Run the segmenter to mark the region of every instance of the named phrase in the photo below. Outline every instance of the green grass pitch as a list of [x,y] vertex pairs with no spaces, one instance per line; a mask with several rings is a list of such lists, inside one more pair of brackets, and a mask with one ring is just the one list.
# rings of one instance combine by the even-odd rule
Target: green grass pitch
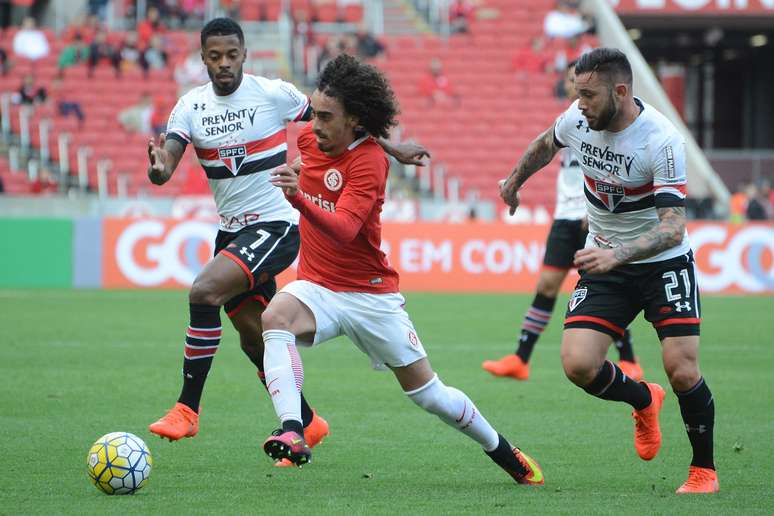
[[[531,380],[523,383],[489,376],[480,367],[481,361],[511,352],[530,295],[407,295],[407,306],[434,367],[445,383],[464,390],[497,429],[540,461],[547,479],[544,488],[518,487],[482,453],[477,445],[413,405],[403,394],[390,373],[372,371],[366,358],[343,338],[302,353],[306,376],[304,390],[312,404],[331,424],[331,435],[314,452],[313,463],[300,470],[274,468],[259,446],[277,424],[271,405],[225,316],[224,336],[204,393],[200,434],[175,444],[152,437],[146,426],[171,406],[179,393],[183,337],[188,318],[185,291],[0,290],[0,320],[4,332],[0,352],[0,514],[306,514],[770,514],[774,507],[772,489],[774,416],[772,298],[762,297],[704,297],[701,366],[716,399],[716,456],[722,492],[708,497],[677,497],[673,491],[685,478],[691,454],[674,395],[669,392],[662,415],[664,444],[658,458],[648,463],[639,460],[633,450],[630,411],[626,405],[596,400],[570,384],[560,370],[559,345],[563,299],[533,355]],[[85,462],[87,449],[102,433],[129,430],[145,439],[153,453],[154,467],[148,486],[132,497],[108,497],[89,484]],[[654,331],[640,318],[634,323],[635,350],[644,365],[647,378],[667,386]]]

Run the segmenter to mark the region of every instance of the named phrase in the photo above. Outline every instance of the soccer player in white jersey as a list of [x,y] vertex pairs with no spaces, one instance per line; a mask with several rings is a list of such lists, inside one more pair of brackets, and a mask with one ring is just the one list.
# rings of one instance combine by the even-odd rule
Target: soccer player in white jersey
[[581,56],[576,65],[575,87],[579,98],[546,131],[533,141],[501,188],[501,196],[514,212],[519,203],[518,190],[529,177],[546,165],[561,147],[570,147],[578,156],[584,176],[589,228],[586,247],[575,254],[575,264],[582,274],[568,304],[561,350],[562,363],[569,380],[600,399],[627,402],[634,408],[635,447],[642,460],[653,460],[661,446],[659,415],[666,392],[658,384],[634,382],[605,357],[609,346],[641,311],[654,327],[661,342],[664,368],[677,399],[693,453],[687,481],[677,489],[677,493],[712,493],[720,490],[713,457],[714,404],[712,395],[698,368],[700,308],[693,256],[686,231],[685,202],[686,183],[685,146],[682,136],[661,113],[632,95],[632,72],[627,57],[617,49],[599,48]]
[[[561,166],[557,180],[557,195],[554,219],[548,236],[543,264],[538,281],[536,294],[524,317],[516,351],[497,360],[485,360],[482,365],[483,369],[496,376],[508,377],[523,381],[528,380],[530,371],[529,363],[534,346],[550,320],[560,288],[573,264],[575,252],[584,247],[588,231],[582,171],[578,160],[572,150],[566,148],[561,151]],[[618,365],[626,375],[638,381],[643,378],[643,371],[633,351],[630,332],[627,328],[622,337],[616,339],[614,343],[619,355]],[[567,65],[564,80],[564,88],[570,101],[577,100],[574,84],[576,60]]]
[[[170,179],[189,143],[193,145],[213,193],[220,218],[220,228],[215,245],[215,256],[196,277],[189,294],[190,322],[185,338],[182,391],[177,403],[167,414],[148,428],[153,432],[171,440],[197,435],[199,423],[199,405],[205,381],[221,337],[220,307],[224,307],[240,337],[241,347],[257,368],[259,377],[265,386],[260,314],[276,292],[275,276],[294,262],[299,246],[298,213],[269,181],[270,171],[286,162],[286,127],[287,122],[308,120],[311,115],[308,97],[290,83],[242,73],[247,52],[241,27],[229,18],[217,18],[207,23],[201,32],[202,58],[212,82],[193,89],[180,98],[168,120],[167,133],[161,135],[159,143],[151,140],[148,146],[149,165],[148,174],[152,183],[162,185]],[[302,398],[303,423],[309,444],[317,444],[328,432],[328,426]],[[401,161],[418,164],[426,153],[422,147],[411,144],[391,146],[383,139],[380,143]]]
[[263,316],[266,380],[281,427],[264,442],[264,451],[275,460],[288,459],[299,465],[307,463],[312,455],[303,437],[299,395],[303,381],[303,367],[295,344],[317,345],[344,334],[375,363],[390,368],[407,396],[419,406],[480,444],[488,456],[520,484],[542,485],[544,476],[535,461],[513,446],[493,428],[464,393],[446,385],[435,374],[404,306],[405,302],[399,291],[399,278],[381,250],[381,213],[389,165],[382,150],[366,135],[384,136],[394,123],[397,107],[389,83],[377,69],[343,54],[325,66],[311,100],[315,119],[304,128],[298,140],[302,159],[300,175],[288,166],[275,171],[274,184],[282,188],[293,206],[301,211],[301,247],[297,280],[289,284],[271,301]]

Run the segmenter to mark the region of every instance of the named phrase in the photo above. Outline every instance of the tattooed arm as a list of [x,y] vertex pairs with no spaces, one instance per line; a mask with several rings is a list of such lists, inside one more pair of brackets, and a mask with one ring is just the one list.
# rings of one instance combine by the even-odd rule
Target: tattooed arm
[[559,149],[554,140],[554,126],[551,126],[534,140],[529,146],[508,178],[500,183],[500,196],[510,208],[509,212],[513,216],[519,204],[518,191],[526,180],[551,161]]
[[680,244],[684,238],[686,219],[685,208],[680,206],[657,208],[660,223],[628,245],[612,248],[587,248],[576,252],[574,263],[579,268],[591,273],[603,273],[623,264],[650,257]]

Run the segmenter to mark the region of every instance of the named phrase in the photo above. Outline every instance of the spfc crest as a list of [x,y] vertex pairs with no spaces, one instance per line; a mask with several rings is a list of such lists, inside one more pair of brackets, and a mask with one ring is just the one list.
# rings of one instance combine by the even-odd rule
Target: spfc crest
[[612,213],[616,207],[625,198],[625,188],[621,185],[599,181],[595,181],[596,191],[598,197]]
[[247,155],[246,149],[246,145],[239,145],[235,146],[218,148],[218,152],[219,158],[234,176],[238,175],[239,170]]
[[587,287],[581,287],[575,289],[571,296],[569,303],[569,310],[572,311],[586,298],[588,290]]

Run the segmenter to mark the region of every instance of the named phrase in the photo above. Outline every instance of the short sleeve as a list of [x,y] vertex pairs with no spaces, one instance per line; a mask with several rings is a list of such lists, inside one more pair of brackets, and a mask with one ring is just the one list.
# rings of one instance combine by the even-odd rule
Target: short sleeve
[[570,132],[569,132],[572,127],[572,112],[575,111],[575,104],[573,104],[566,111],[559,115],[555,121],[553,130],[554,132],[553,136],[555,144],[560,148],[564,148],[568,146]]
[[290,83],[277,79],[271,81],[268,90],[270,96],[274,102],[280,118],[283,123],[302,120],[309,106],[309,100],[307,96]]
[[651,155],[652,163],[654,192],[656,208],[672,207],[685,205],[687,179],[686,174],[686,160],[685,141],[679,133],[675,132],[667,138],[662,139],[653,146],[653,151]]
[[184,147],[191,142],[191,118],[190,107],[186,97],[181,97],[170,114],[167,124],[166,137],[179,141]]

